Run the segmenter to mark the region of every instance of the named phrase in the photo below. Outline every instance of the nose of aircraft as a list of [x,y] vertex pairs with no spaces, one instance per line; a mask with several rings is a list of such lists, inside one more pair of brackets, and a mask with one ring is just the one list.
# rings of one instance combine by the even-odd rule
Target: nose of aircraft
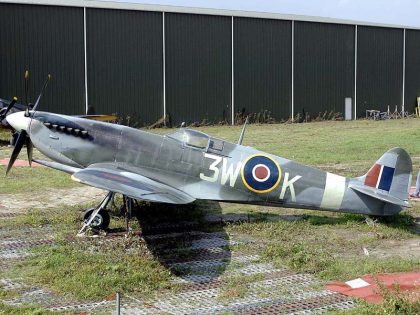
[[24,111],[20,111],[9,115],[6,118],[7,122],[17,131],[19,132],[23,130],[27,131],[30,122],[30,118],[25,116],[25,112]]

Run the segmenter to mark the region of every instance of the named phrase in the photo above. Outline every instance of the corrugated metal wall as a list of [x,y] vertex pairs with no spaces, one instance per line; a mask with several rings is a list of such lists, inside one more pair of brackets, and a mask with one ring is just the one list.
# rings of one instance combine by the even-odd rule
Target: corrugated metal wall
[[94,106],[96,113],[116,113],[123,118],[129,115],[141,125],[154,122],[163,116],[163,70],[162,13],[121,10],[93,9],[87,9],[87,48],[88,96],[89,106]]
[[389,104],[392,111],[395,109],[395,105],[402,106],[402,100],[403,38],[403,30],[399,29],[360,26],[358,27],[357,84],[357,112],[358,116],[365,116],[366,109],[374,109],[386,111]]
[[414,112],[414,107],[418,105],[416,99],[420,94],[420,30],[406,30],[406,61],[405,92],[405,109],[410,112]]
[[[87,54],[88,100],[97,113],[117,113],[123,117],[130,116],[141,125],[153,123],[161,117],[164,111],[163,52],[163,13],[151,12],[87,8]],[[47,74],[54,76],[39,109],[70,114],[80,114],[85,112],[84,36],[83,8],[37,5],[7,4],[1,3],[0,11],[0,97],[9,98],[16,95],[23,100],[23,74],[26,69],[31,70],[30,97],[34,101]],[[232,103],[232,17],[173,13],[165,13],[166,109],[174,124],[206,120],[210,122],[231,121]],[[287,119],[291,113],[291,21],[234,17],[234,73],[235,111],[258,112],[269,109],[276,120]],[[304,110],[314,116],[323,111],[344,112],[344,97],[354,97],[354,26],[296,21],[294,35],[294,114]],[[364,116],[366,109],[386,110],[388,105],[393,109],[402,102],[403,29],[358,26],[357,81],[357,116]],[[406,30],[406,84],[405,95],[406,109],[412,111],[416,98],[420,93],[420,30]]]
[[15,95],[23,102],[24,88],[23,77],[26,69],[30,70],[30,100],[34,103],[48,73],[52,74],[52,79],[39,106],[39,110],[70,114],[83,114],[85,110],[84,67],[83,34],[83,9],[79,8],[10,4],[0,4],[0,97],[9,99]]
[[291,112],[291,21],[248,18],[234,18],[234,76],[235,112],[257,113],[268,109],[276,120],[289,117]]
[[224,120],[231,122],[231,17],[184,14],[165,14],[166,60],[166,96],[167,112],[170,116],[173,124],[177,125],[183,121],[188,122],[201,121],[205,119],[211,122],[218,122]]
[[331,111],[344,113],[344,103],[345,97],[352,97],[354,100],[354,26],[346,25],[316,23],[304,22],[295,22],[294,56],[294,111],[295,115],[304,111],[312,117],[317,116],[320,112]]

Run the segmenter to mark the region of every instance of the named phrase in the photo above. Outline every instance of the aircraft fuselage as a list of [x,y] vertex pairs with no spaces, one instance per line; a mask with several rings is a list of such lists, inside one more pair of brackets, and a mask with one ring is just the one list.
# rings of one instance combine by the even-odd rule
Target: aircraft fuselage
[[29,130],[30,137],[36,148],[54,161],[67,165],[82,168],[98,163],[113,163],[121,169],[141,174],[154,180],[169,185],[190,195],[196,199],[201,199],[275,206],[327,210],[379,215],[390,215],[400,211],[401,207],[373,199],[349,188],[349,184],[357,183],[357,179],[347,178],[294,162],[284,158],[265,153],[254,148],[235,144],[203,134],[194,130],[181,129],[171,135],[163,136],[128,127],[68,116],[36,111],[31,122]]

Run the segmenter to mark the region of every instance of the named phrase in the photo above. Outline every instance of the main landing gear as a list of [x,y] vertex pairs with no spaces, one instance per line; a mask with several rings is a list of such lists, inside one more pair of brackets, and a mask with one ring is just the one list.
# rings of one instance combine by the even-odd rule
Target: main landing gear
[[[110,217],[109,212],[107,208],[108,204],[113,200],[115,193],[113,192],[109,192],[99,205],[95,208],[90,208],[85,211],[83,215],[83,226],[77,235],[83,235],[83,234],[89,226],[95,229],[100,230],[105,230],[109,227],[110,221]],[[123,196],[123,204],[120,209],[120,213],[125,217],[126,223],[126,228],[128,233],[132,232],[131,231],[130,223],[129,222],[132,216],[132,212],[134,204],[133,199],[124,195]]]
[[109,192],[97,208],[91,208],[86,210],[84,214],[83,220],[84,224],[80,231],[79,231],[78,235],[81,235],[87,228],[87,227],[91,226],[98,229],[105,229],[109,226],[110,218],[108,211],[105,209],[114,196],[114,192]]
[[[107,229],[109,226],[110,221],[110,217],[109,213],[107,209],[101,209],[93,218],[90,225],[93,228],[103,230]],[[95,210],[95,208],[89,208],[84,212],[83,217],[83,222],[86,223],[88,222],[91,216]]]

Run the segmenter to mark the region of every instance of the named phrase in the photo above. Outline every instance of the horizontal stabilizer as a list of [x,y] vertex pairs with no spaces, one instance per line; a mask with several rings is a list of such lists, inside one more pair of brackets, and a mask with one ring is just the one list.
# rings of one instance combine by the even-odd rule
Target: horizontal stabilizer
[[402,200],[389,194],[390,193],[371,187],[367,186],[363,186],[352,184],[350,184],[349,187],[350,188],[361,193],[382,201],[388,203],[396,205],[403,207],[408,207],[408,208],[412,207],[410,203],[404,200]]

